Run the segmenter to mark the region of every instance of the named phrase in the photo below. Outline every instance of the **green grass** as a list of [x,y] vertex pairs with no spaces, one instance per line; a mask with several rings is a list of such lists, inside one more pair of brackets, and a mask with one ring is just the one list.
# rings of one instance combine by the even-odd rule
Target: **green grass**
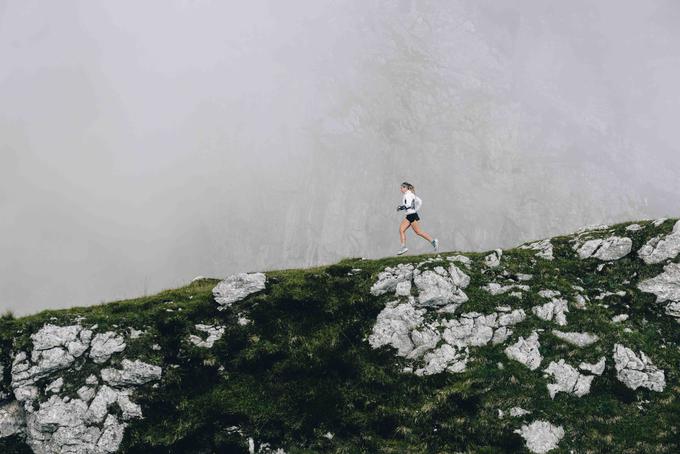
[[[571,246],[572,235],[553,238],[555,261],[536,259],[533,251],[515,248],[504,251],[501,268],[488,269],[482,265],[485,253],[465,253],[472,261],[471,282],[466,291],[470,299],[457,312],[490,312],[501,303],[524,309],[528,315],[503,345],[472,348],[467,370],[459,374],[444,373],[425,377],[400,372],[410,362],[397,356],[391,346],[373,350],[366,340],[390,295],[375,297],[368,291],[382,269],[401,263],[417,263],[434,255],[392,257],[376,260],[349,258],[327,267],[267,271],[267,289],[218,312],[211,290],[220,280],[206,279],[155,295],[87,307],[46,311],[18,319],[7,313],[0,318],[0,363],[11,364],[10,352],[31,349],[30,335],[47,323],[72,325],[79,316],[83,326],[98,325],[97,331],[139,329],[147,332],[140,338],[129,341],[125,352],[113,356],[109,364],[117,365],[122,358],[138,359],[164,367],[159,387],[141,386],[132,398],[143,406],[144,419],[131,422],[121,447],[121,452],[247,452],[245,439],[227,429],[237,425],[246,435],[293,453],[420,452],[508,453],[525,451],[523,440],[513,430],[538,418],[563,426],[566,434],[555,452],[679,452],[680,405],[679,401],[680,327],[654,302],[655,296],[637,291],[635,282],[661,273],[663,265],[644,265],[635,253],[650,237],[671,231],[672,220],[660,226],[627,233],[625,223],[604,231],[594,231],[591,236],[626,235],[634,240],[633,253],[597,271],[598,259],[578,260]],[[545,301],[536,294],[541,289],[558,289],[570,301],[575,293],[571,285],[582,285],[592,300],[586,311],[569,308],[567,331],[592,331],[601,337],[599,343],[584,349],[568,346],[548,333],[558,326],[531,316],[531,307]],[[647,353],[666,374],[667,388],[659,394],[642,388],[632,392],[616,379],[611,356],[612,346],[618,342]],[[605,374],[594,379],[590,394],[580,398],[560,392],[551,400],[541,371],[553,360],[565,359],[574,366],[581,361],[595,362],[602,354],[608,358]],[[544,329],[540,337],[543,362],[534,372],[506,357],[502,350],[520,336],[528,336],[534,329]],[[507,295],[492,296],[479,288],[489,282],[507,282],[500,274],[504,270],[533,274],[529,292],[520,300]],[[210,349],[199,348],[186,341],[197,323],[225,324],[226,334]],[[101,368],[83,360],[63,374],[67,384],[61,394],[73,395],[86,376]],[[499,419],[496,411],[519,405],[533,412],[525,417]],[[0,440],[0,452],[27,452],[24,444],[16,438]],[[606,297],[598,306],[592,298],[603,291],[625,288],[627,295]],[[624,311],[632,317],[623,324],[610,324],[611,317]],[[10,368],[6,366],[2,390],[9,392]],[[236,323],[240,313],[252,321],[244,327]],[[450,263],[445,260],[422,266],[427,268]],[[348,276],[350,269],[361,268],[361,272]],[[331,441],[323,436],[328,431],[334,435]]]

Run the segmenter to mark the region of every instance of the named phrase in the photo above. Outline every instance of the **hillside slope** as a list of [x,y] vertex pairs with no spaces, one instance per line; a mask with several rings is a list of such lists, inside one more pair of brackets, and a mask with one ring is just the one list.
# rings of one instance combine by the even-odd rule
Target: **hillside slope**
[[198,279],[187,286],[143,298],[69,310],[47,311],[17,320],[7,315],[0,322],[0,453],[123,452],[284,452],[288,453],[517,452],[680,452],[680,376],[680,220],[661,220],[596,227],[503,251],[392,257],[379,260],[347,259],[331,266],[233,275],[224,280]]

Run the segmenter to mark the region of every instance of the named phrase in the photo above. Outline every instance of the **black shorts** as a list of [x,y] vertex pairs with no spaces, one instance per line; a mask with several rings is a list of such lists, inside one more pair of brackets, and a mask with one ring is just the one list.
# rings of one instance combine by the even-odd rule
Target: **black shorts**
[[410,222],[417,221],[421,220],[420,219],[417,212],[415,213],[414,213],[406,215],[406,219]]

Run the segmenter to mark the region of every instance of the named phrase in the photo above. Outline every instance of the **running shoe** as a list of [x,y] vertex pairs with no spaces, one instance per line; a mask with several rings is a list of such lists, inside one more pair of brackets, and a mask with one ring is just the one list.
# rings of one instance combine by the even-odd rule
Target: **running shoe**
[[438,239],[433,239],[431,243],[433,245],[435,253],[436,252],[438,251],[438,246],[439,244]]
[[401,255],[408,251],[408,248],[404,247],[402,247],[397,253],[397,255]]

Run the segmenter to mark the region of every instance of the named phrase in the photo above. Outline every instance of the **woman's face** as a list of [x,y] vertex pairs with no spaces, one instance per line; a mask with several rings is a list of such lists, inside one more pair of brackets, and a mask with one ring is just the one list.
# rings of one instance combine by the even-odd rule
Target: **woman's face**
[[403,194],[404,193],[408,190],[406,187],[402,186],[401,185],[400,190]]

